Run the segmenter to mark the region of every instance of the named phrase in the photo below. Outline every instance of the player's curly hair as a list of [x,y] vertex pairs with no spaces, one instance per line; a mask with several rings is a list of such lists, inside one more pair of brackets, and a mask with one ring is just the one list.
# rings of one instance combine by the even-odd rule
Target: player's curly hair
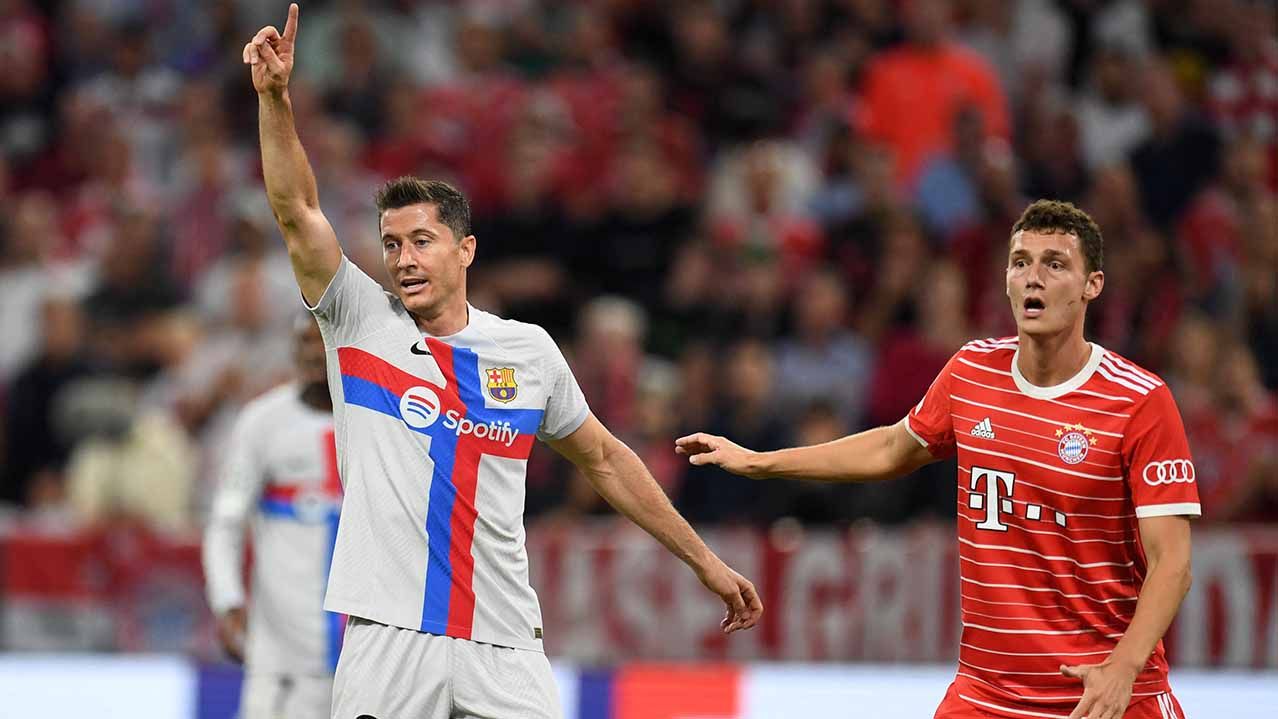
[[377,192],[375,198],[379,222],[384,211],[419,204],[431,204],[436,206],[439,222],[450,228],[457,242],[471,234],[471,211],[468,201],[462,192],[448,183],[440,180],[425,180],[411,176],[402,176],[386,182]]
[[1085,258],[1085,271],[1089,273],[1102,270],[1103,264],[1103,239],[1099,227],[1087,213],[1068,202],[1040,199],[1029,205],[1012,228],[1012,236],[1023,230],[1051,233],[1071,234],[1078,238]]

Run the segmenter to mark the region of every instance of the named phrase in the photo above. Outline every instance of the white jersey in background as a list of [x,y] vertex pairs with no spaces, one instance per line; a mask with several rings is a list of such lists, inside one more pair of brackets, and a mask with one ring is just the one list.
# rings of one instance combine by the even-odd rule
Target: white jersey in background
[[323,610],[322,606],[341,503],[331,413],[306,406],[295,383],[273,389],[248,404],[237,419],[206,532],[203,553],[208,601],[216,613],[245,604],[243,577],[243,540],[246,526],[251,522],[253,562],[244,665],[250,673],[332,676],[336,665],[345,618]]
[[454,335],[436,338],[424,335],[398,299],[345,258],[314,310],[324,337],[337,438],[337,455],[345,493],[325,608],[388,625],[514,648],[542,650],[542,622],[537,597],[529,584],[523,518],[527,461],[534,439],[561,439],[579,428],[588,415],[588,406],[564,358],[550,336],[541,327],[500,318],[468,306],[468,326]]

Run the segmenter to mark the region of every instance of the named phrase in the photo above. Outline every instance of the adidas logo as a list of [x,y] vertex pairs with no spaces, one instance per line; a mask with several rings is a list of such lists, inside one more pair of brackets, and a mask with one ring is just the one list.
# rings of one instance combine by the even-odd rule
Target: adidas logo
[[995,434],[989,417],[986,417],[973,427],[971,431],[972,436],[985,439],[995,439]]

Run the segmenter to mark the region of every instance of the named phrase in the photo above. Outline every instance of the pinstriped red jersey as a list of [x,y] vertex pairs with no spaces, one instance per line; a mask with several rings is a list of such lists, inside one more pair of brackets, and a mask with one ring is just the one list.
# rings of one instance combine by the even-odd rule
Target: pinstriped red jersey
[[[1112,650],[1130,623],[1147,567],[1136,524],[1140,517],[1201,514],[1194,470],[1181,418],[1168,387],[1154,374],[1094,343],[1089,361],[1076,376],[1054,387],[1032,386],[1017,369],[1018,338],[971,341],[950,359],[923,399],[907,416],[906,428],[938,458],[957,452],[962,633],[957,684],[958,693],[977,707],[1007,717],[1066,717],[1082,696],[1082,682],[1059,675],[1059,665],[1100,663]],[[1133,685],[1133,703],[1168,690],[1166,656],[1161,641]]]

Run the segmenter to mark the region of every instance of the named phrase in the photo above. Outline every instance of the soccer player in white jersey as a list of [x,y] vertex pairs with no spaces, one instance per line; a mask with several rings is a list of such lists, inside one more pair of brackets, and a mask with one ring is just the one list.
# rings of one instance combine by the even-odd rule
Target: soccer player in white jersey
[[262,161],[268,198],[284,236],[301,293],[320,323],[327,351],[340,472],[345,493],[325,608],[351,615],[335,679],[332,717],[346,718],[506,717],[524,719],[562,715],[549,664],[542,650],[543,628],[536,596],[529,584],[523,524],[526,460],[536,437],[575,463],[605,499],[681,558],[728,607],[722,629],[729,632],[755,625],[763,609],[753,586],[712,553],[676,511],[636,455],[594,419],[558,347],[542,328],[482,313],[466,302],[466,272],[477,252],[465,197],[445,183],[405,177],[387,184],[377,195],[382,253],[393,292],[388,292],[344,257],[334,232],[319,208],[315,181],[295,129],[287,90],[299,11],[293,4],[283,33],[264,27],[243,49],[258,95]]
[[[205,535],[203,554],[208,602],[218,618],[219,637],[229,655],[244,662],[246,671],[241,697],[240,719],[316,718],[328,716],[344,618],[322,608],[341,502],[341,489],[337,473],[331,402],[327,381],[323,340],[314,319],[301,315],[295,331],[296,380],[268,392],[247,404],[236,421]],[[243,578],[244,532],[251,523],[254,560],[247,613]]]
[[747,450],[722,437],[698,433],[676,440],[676,450],[697,465],[712,464],[745,476],[854,481],[890,480],[946,456],[958,456],[960,594],[963,626],[957,676],[936,714],[937,719],[1031,718],[1168,719],[1184,716],[1168,684],[1168,667],[1161,640],[1190,585],[1190,518],[1201,514],[1194,469],[1180,416],[1169,390],[1158,377],[1083,337],[1085,311],[1104,288],[1102,236],[1093,219],[1068,203],[1041,200],[1030,205],[1012,229],[1005,286],[1018,327],[1017,337],[971,341],[955,354],[918,405],[899,422],[820,445],[762,453]]

